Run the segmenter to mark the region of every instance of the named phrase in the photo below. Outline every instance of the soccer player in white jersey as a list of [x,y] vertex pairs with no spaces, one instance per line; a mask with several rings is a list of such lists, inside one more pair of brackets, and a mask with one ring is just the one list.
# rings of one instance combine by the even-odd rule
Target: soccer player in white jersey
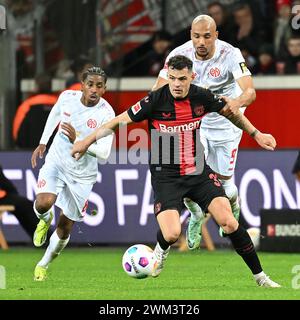
[[[245,107],[249,105],[255,100],[256,96],[250,71],[248,70],[240,50],[225,42],[218,39],[218,34],[215,21],[209,16],[205,15],[199,15],[193,21],[191,27],[191,40],[176,48],[170,53],[166,60],[165,67],[160,71],[159,76],[153,88],[154,91],[167,83],[167,63],[170,58],[178,54],[186,56],[193,61],[193,65],[194,77],[193,84],[209,89],[217,95],[229,97],[231,99],[227,106],[226,115],[235,114],[239,110],[244,112]],[[224,188],[231,205],[233,213],[236,219],[239,220],[240,209],[237,188],[232,178],[234,172],[237,155],[238,147],[242,135],[242,131],[234,126],[228,119],[217,113],[212,113],[203,118],[200,131],[201,141],[204,146],[207,163],[217,174]],[[191,214],[191,217],[187,231],[187,246],[192,250],[199,248],[201,239],[201,229],[204,218],[204,214],[199,206],[189,199],[185,198],[184,202]],[[222,229],[220,229],[220,235],[224,235]]]
[[46,149],[46,145],[54,130],[59,124],[59,127],[45,160],[44,166],[40,169],[37,186],[37,195],[34,204],[34,210],[40,221],[36,229],[33,241],[35,246],[40,247],[45,243],[48,229],[54,216],[51,209],[54,204],[60,208],[61,212],[56,229],[50,238],[49,244],[44,255],[35,267],[34,280],[39,281],[45,280],[48,266],[53,259],[57,257],[69,242],[71,229],[76,221],[82,221],[86,212],[89,195],[96,180],[98,168],[98,159],[107,159],[110,153],[113,139],[113,135],[109,135],[104,139],[90,146],[87,154],[78,161],[71,157],[70,152],[74,142],[77,138],[81,140],[87,136],[97,128],[114,118],[115,114],[110,104],[102,97],[105,92],[107,76],[100,67],[92,67],[82,74],[82,91],[65,90],[59,97],[57,102],[52,109],[47,120],[39,145],[32,154],[32,167],[35,168],[37,163],[37,157],[42,158]]

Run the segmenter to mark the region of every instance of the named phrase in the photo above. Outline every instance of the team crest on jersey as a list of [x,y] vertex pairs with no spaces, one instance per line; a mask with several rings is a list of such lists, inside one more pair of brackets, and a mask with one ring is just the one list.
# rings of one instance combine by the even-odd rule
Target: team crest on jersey
[[204,111],[205,113],[205,109],[203,105],[199,105],[199,106],[194,107],[194,112],[196,116],[200,116],[203,115]]
[[211,68],[209,72],[211,76],[215,78],[219,77],[221,73],[219,68],[215,67],[216,68]]
[[142,109],[140,103],[139,102],[137,103],[131,107],[131,109],[134,115],[135,115]]
[[89,119],[87,122],[87,126],[92,129],[96,128],[97,126],[97,121],[94,119]]

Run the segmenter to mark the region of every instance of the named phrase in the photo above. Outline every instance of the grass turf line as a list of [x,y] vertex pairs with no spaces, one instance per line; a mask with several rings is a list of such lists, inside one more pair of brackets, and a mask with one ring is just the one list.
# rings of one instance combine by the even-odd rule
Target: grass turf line
[[12,248],[5,252],[0,250],[0,264],[6,268],[6,289],[0,290],[0,300],[52,299],[65,300],[79,299],[98,300],[161,300],[165,299],[176,300],[208,300],[239,299],[254,300],[275,300],[300,299],[300,290],[292,289],[292,278],[296,276],[292,272],[293,266],[299,264],[299,254],[259,253],[264,270],[275,281],[281,284],[284,288],[263,288],[257,287],[250,272],[242,260],[235,252],[219,250],[214,252],[201,251],[181,253],[173,249],[170,254],[163,271],[158,278],[134,279],[126,275],[121,266],[121,260],[126,248],[68,248],[49,266],[48,279],[44,282],[33,282],[33,272],[35,265],[43,255],[45,249]]

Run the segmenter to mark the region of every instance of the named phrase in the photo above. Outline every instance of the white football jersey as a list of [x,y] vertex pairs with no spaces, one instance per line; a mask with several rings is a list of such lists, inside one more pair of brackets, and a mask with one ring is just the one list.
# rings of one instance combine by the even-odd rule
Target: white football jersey
[[[52,109],[49,116],[40,142],[46,145],[52,133],[57,126],[59,122],[66,122],[71,124],[76,131],[77,140],[81,140],[90,134],[103,124],[114,118],[115,114],[110,104],[102,97],[96,106],[90,107],[83,105],[80,100],[82,96],[82,91],[66,90],[59,96],[58,100]],[[60,125],[46,157],[46,161],[54,161],[66,175],[66,172],[70,178],[81,183],[88,184],[96,182],[98,167],[98,163],[97,158],[85,153],[80,160],[76,161],[71,155],[71,151],[73,144],[71,144],[67,136],[63,134]],[[98,148],[109,148],[110,151],[113,139],[113,134],[97,141],[96,143]]]
[[[235,98],[241,95],[242,91],[238,84],[235,80],[245,76],[251,75],[245,63],[245,61],[239,49],[234,47],[228,43],[217,39],[216,42],[216,49],[213,57],[207,60],[198,60],[195,55],[195,49],[191,40],[176,48],[168,55],[164,68],[160,71],[159,76],[167,80],[167,63],[170,58],[176,55],[184,55],[193,61],[193,70],[195,77],[192,83],[210,90],[215,94]],[[207,115],[202,119],[201,130],[205,130],[206,134],[211,140],[225,140],[230,139],[231,136],[240,133],[240,129],[236,128],[228,119],[214,112]],[[246,108],[240,108],[243,113]],[[227,129],[227,132],[222,131]]]

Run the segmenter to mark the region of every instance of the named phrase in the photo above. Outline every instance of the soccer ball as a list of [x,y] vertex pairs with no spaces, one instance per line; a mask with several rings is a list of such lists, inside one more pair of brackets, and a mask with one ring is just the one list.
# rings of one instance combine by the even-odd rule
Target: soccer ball
[[130,276],[139,279],[145,278],[151,274],[157,263],[153,253],[153,250],[149,247],[145,245],[141,244],[135,244],[127,249],[124,254],[122,260],[122,265],[125,272]]
[[248,228],[247,231],[254,245],[255,249],[258,249],[259,248],[260,240],[260,228],[254,227],[250,227],[252,228]]

